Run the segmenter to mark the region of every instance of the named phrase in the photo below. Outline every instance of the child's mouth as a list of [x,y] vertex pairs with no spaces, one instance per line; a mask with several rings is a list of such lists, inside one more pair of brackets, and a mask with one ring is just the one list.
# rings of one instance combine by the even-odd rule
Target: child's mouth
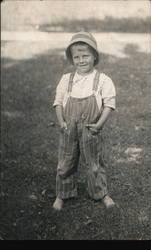
[[79,67],[86,67],[88,65],[79,65]]

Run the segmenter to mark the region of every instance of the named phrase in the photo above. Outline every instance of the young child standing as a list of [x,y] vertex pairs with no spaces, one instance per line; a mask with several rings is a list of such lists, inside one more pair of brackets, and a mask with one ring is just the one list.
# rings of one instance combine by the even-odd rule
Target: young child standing
[[95,200],[101,200],[107,208],[113,207],[115,204],[108,194],[104,160],[102,154],[102,141],[101,139],[102,129],[110,114],[115,108],[115,98],[116,94],[114,85],[111,79],[103,73],[100,73],[95,67],[99,61],[99,54],[95,38],[89,32],[77,32],[72,38],[66,50],[67,59],[75,66],[75,72],[64,74],[61,79],[57,87],[55,99],[53,106],[55,107],[57,117],[60,127],[60,135],[58,163],[56,181],[56,199],[52,206],[56,210],[61,210],[65,199],[77,196],[77,189],[76,174],[80,156],[82,157],[87,171],[87,185],[89,196]]

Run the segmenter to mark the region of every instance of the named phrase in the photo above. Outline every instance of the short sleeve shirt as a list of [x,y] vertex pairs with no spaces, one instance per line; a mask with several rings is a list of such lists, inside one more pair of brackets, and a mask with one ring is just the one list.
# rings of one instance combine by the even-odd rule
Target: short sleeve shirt
[[[80,98],[84,98],[89,96],[92,95],[93,86],[94,78],[96,73],[96,69],[95,69],[90,73],[84,76],[80,75],[76,72],[75,73],[73,80],[72,90],[70,96],[73,97]],[[113,109],[115,109],[115,101],[116,91],[113,82],[110,77],[103,73],[101,73],[99,78],[99,82],[97,91],[101,98],[103,106],[107,106]],[[68,73],[63,75],[57,87],[56,92],[55,100],[54,101],[53,106],[62,105],[63,107],[64,99],[66,98],[68,91],[68,87],[70,75],[70,73]]]

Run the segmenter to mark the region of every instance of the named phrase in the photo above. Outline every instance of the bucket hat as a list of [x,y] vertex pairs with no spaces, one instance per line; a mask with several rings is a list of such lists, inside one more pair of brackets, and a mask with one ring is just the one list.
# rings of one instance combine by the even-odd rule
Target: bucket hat
[[94,60],[94,65],[98,64],[99,60],[99,53],[97,47],[97,43],[95,39],[91,33],[87,32],[79,32],[75,34],[74,34],[71,39],[66,49],[65,54],[66,52],[66,57],[68,58],[71,63],[73,63],[72,59],[71,50],[72,49],[70,49],[72,45],[78,42],[83,42],[87,44],[95,51],[96,57],[95,62]]

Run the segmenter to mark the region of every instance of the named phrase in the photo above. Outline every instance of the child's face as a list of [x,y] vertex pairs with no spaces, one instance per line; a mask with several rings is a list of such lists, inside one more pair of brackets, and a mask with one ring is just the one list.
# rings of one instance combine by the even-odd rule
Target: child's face
[[86,45],[72,45],[71,50],[72,57],[73,63],[76,68],[78,73],[82,75],[84,75],[92,71],[94,67],[95,56],[94,55],[90,49],[89,49],[88,45],[84,44]]

